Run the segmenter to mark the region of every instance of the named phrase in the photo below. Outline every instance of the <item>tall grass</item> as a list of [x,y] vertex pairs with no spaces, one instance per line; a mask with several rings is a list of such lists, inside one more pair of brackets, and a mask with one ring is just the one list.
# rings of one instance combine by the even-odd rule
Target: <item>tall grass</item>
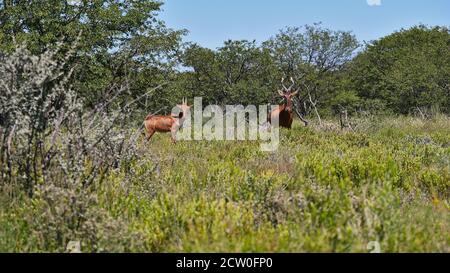
[[[167,135],[156,135],[150,144],[139,139],[138,159],[131,160],[121,168],[109,171],[104,180],[95,187],[95,199],[88,206],[92,214],[86,216],[86,225],[91,225],[95,232],[64,232],[71,224],[62,211],[46,212],[52,216],[42,216],[41,202],[49,198],[46,192],[42,192],[30,199],[23,195],[20,200],[3,200],[0,216],[0,251],[64,251],[68,240],[80,240],[84,251],[140,251],[163,252],[182,251],[281,252],[366,252],[368,242],[379,241],[383,252],[448,252],[450,243],[449,228],[450,145],[449,118],[442,117],[428,122],[407,118],[387,119],[377,124],[378,128],[368,133],[358,132],[325,131],[297,126],[292,131],[282,130],[281,148],[273,153],[263,153],[256,142],[181,142],[173,146]],[[48,231],[52,225],[58,226],[60,234]],[[87,233],[96,238],[86,238]]]
[[[296,124],[292,130],[281,130],[280,149],[271,153],[260,152],[259,142],[246,141],[234,142],[181,141],[173,146],[168,135],[156,134],[149,144],[138,137],[138,128],[129,128],[128,111],[105,113],[100,105],[94,112],[85,113],[73,92],[62,84],[47,90],[49,96],[43,96],[44,85],[35,84],[38,77],[51,78],[53,70],[46,63],[51,61],[44,58],[26,58],[28,52],[20,52],[1,63],[0,74],[6,75],[18,67],[33,74],[21,78],[22,82],[16,86],[4,82],[15,77],[1,77],[0,88],[10,88],[1,92],[0,221],[0,252],[65,252],[69,241],[79,241],[83,252],[213,252],[367,252],[369,242],[378,241],[383,252],[450,252],[449,212],[450,176],[450,118],[439,115],[430,120],[405,117],[378,117],[356,120],[352,130],[341,130],[338,121],[328,121],[306,128]],[[22,67],[43,67],[48,69],[36,69],[37,76]],[[24,107],[22,100],[28,98]]]

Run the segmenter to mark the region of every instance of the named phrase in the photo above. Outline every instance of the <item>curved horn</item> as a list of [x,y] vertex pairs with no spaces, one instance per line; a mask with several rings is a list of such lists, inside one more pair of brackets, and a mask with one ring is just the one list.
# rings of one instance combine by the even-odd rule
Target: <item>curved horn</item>
[[300,89],[296,89],[295,91],[291,93],[291,96],[294,97],[299,93]]
[[295,82],[293,78],[294,77],[290,77],[290,80],[292,83],[292,85],[287,89],[291,91],[295,84]]
[[288,90],[284,84],[284,82],[285,78],[283,77],[281,81],[282,86],[286,92],[287,90],[288,92]]

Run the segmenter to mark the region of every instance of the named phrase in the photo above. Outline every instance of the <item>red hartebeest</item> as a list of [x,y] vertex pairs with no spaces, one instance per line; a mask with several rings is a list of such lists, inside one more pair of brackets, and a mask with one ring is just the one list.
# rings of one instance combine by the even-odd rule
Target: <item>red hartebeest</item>
[[172,143],[176,143],[176,134],[183,124],[185,120],[189,113],[191,106],[188,106],[185,98],[181,105],[176,105],[180,110],[179,115],[175,116],[162,116],[148,115],[144,121],[144,125],[147,132],[146,138],[148,142],[155,132],[171,132]]
[[292,99],[298,94],[299,90],[295,90],[293,93],[293,88],[295,83],[292,77],[291,78],[292,85],[288,89],[284,84],[284,78],[282,78],[282,84],[283,90],[278,90],[279,95],[283,98],[284,102],[273,110],[269,115],[268,120],[270,124],[273,119],[278,118],[279,122],[279,126],[290,129],[292,128],[293,118],[294,117],[293,112],[293,104]]

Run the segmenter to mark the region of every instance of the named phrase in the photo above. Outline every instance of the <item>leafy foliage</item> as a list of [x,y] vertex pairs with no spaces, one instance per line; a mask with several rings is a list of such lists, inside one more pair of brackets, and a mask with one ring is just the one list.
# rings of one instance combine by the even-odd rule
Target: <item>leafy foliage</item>
[[177,63],[176,59],[184,30],[176,31],[167,28],[162,21],[156,19],[162,3],[158,1],[137,0],[133,1],[101,0],[61,1],[8,1],[0,1],[0,49],[13,52],[15,43],[19,44],[26,43],[29,50],[34,54],[40,54],[60,42],[66,47],[70,47],[79,35],[76,54],[68,60],[68,64],[77,64],[72,81],[74,89],[84,98],[85,107],[92,107],[101,101],[110,99],[123,86],[127,85],[128,92],[123,92],[121,96],[124,100],[138,97],[149,88],[157,86],[167,80],[163,76],[171,71]]
[[342,77],[340,71],[345,64],[350,61],[359,45],[354,35],[349,32],[339,31],[333,31],[329,29],[322,28],[320,24],[311,25],[307,25],[303,28],[293,27],[289,27],[281,30],[276,36],[265,42],[263,46],[269,50],[278,68],[285,76],[293,77],[300,85],[301,91],[300,100],[297,106],[305,115],[311,111],[311,106],[317,105],[325,108],[330,106],[330,101],[335,96],[342,92]]
[[448,29],[443,27],[428,28],[424,26],[418,26],[410,29],[397,32],[368,45],[366,50],[353,61],[350,75],[352,89],[357,91],[360,97],[367,100],[381,99],[387,107],[398,113],[406,114],[411,113],[413,109],[420,108],[425,110],[435,106],[446,113],[449,109],[450,87],[450,33]]
[[189,93],[195,96],[202,96],[207,103],[215,103],[223,105],[228,104],[266,104],[273,96],[274,91],[276,87],[273,82],[274,76],[277,72],[268,51],[257,47],[254,42],[244,41],[232,41],[230,40],[225,42],[223,47],[219,48],[216,52],[209,49],[202,48],[195,44],[188,47],[184,54],[183,63],[186,67],[192,68],[193,71],[185,72],[183,80],[186,84],[184,90]]

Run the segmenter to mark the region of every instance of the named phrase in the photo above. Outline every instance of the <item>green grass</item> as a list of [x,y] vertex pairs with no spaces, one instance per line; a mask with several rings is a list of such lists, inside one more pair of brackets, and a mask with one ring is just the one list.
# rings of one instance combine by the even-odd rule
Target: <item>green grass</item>
[[[96,239],[81,237],[60,239],[43,235],[40,229],[50,218],[38,218],[39,196],[29,200],[24,197],[13,205],[4,199],[0,211],[0,251],[64,251],[67,240],[80,240],[84,251],[214,252],[367,252],[367,244],[372,241],[379,241],[382,252],[450,252],[450,209],[449,204],[450,182],[450,120],[446,118],[426,122],[410,118],[396,118],[370,124],[364,130],[353,132],[302,127],[297,124],[292,131],[282,130],[279,150],[272,153],[260,152],[259,142],[180,142],[175,145],[171,144],[169,135],[156,134],[150,143],[141,142],[140,159],[123,165],[121,169],[110,172],[105,180],[95,188],[97,199],[92,206],[102,210],[115,224],[111,228],[108,221],[95,229]],[[64,231],[60,231],[58,236],[64,236]]]

